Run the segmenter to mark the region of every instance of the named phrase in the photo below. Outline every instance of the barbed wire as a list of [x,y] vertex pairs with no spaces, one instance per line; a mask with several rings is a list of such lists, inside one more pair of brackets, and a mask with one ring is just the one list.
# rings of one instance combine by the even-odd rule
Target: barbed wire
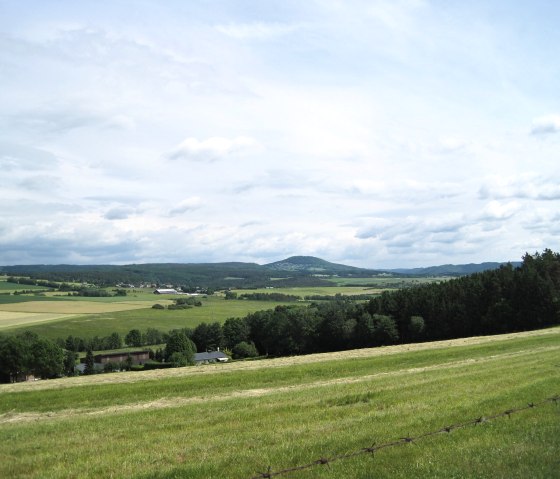
[[347,453],[320,458],[307,464],[272,471],[270,465],[266,472],[261,472],[250,479],[269,479],[274,477],[308,469],[321,465],[326,465],[336,461],[352,458],[364,454],[373,454],[383,449],[409,444],[428,437],[440,434],[447,434],[455,430],[483,423],[503,417],[509,417],[512,415],[550,403],[557,404],[560,400],[560,395],[555,395],[538,402],[532,402],[520,407],[508,409],[502,412],[488,416],[480,416],[471,420],[446,426],[436,430],[428,432],[412,437],[404,437],[388,442],[380,444],[375,444]]

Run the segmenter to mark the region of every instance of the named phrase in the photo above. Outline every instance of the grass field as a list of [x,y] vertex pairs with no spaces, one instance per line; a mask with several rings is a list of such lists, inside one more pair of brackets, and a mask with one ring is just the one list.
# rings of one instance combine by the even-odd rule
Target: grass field
[[[132,329],[139,329],[143,331],[149,328],[155,328],[165,332],[175,328],[193,328],[202,322],[223,322],[230,317],[241,317],[255,311],[274,308],[279,303],[259,301],[226,300],[221,296],[212,296],[200,299],[204,305],[184,310],[158,310],[150,308],[154,303],[169,304],[171,300],[158,298],[154,300],[152,295],[151,301],[134,301],[130,300],[121,302],[103,301],[82,301],[63,301],[29,302],[13,304],[0,304],[0,332],[13,333],[29,330],[49,339],[64,338],[70,335],[82,337],[105,336],[115,332],[126,334]],[[16,325],[12,321],[3,326],[2,315],[19,311],[24,319],[24,311],[28,312],[29,320]],[[30,314],[39,312],[52,315],[48,320],[33,322]]]
[[[274,471],[412,436],[539,401],[560,393],[560,328],[534,332],[269,360],[133,373],[122,373],[0,386],[0,477],[31,477],[234,478],[251,478],[270,468]],[[374,455],[363,455],[284,476],[295,478],[447,477],[484,478],[496,477],[539,478],[558,477],[560,441],[560,406],[550,403],[504,418],[427,438],[414,444],[381,450]]]
[[0,277],[0,292],[9,292],[27,290],[42,290],[47,289],[43,286],[27,285],[7,282],[5,277]]
[[393,288],[396,286],[403,287],[444,281],[448,281],[450,277],[395,277],[387,276],[385,277],[357,278],[338,278],[336,277],[328,278],[328,280],[334,283],[338,286],[357,285],[365,285],[369,287],[380,288],[384,289],[388,287]]
[[[83,337],[105,336],[115,332],[125,334],[133,328],[144,330],[151,327],[166,331],[176,328],[193,328],[202,322],[222,322],[231,317],[243,317],[252,312],[273,308],[279,304],[296,304],[267,301],[237,300],[225,300],[223,294],[219,293],[208,297],[202,296],[198,297],[204,306],[185,310],[163,311],[150,308],[156,303],[167,305],[172,304],[173,300],[185,296],[165,295],[154,295],[152,289],[128,289],[127,296],[93,297],[68,296],[66,293],[54,292],[39,296],[33,295],[0,295],[0,332],[15,333],[28,329],[49,339],[63,338],[72,335]],[[301,297],[317,295],[332,295],[381,294],[382,289],[357,286],[333,286],[331,287],[287,288],[237,290],[238,294],[244,294],[256,292],[289,294]]]
[[278,288],[268,289],[264,288],[252,289],[245,289],[235,290],[238,295],[256,293],[279,293],[299,296],[303,299],[305,296],[320,295],[328,295],[333,296],[337,294],[346,295],[371,294],[380,294],[384,290],[380,288],[373,288],[357,286],[350,287],[338,286],[333,286],[331,287],[325,286],[319,287],[306,287]]
[[50,313],[32,313],[22,312],[0,311],[0,331],[7,329],[20,328],[27,328],[33,325],[46,322],[50,322],[54,320],[58,320],[74,316],[70,314]]

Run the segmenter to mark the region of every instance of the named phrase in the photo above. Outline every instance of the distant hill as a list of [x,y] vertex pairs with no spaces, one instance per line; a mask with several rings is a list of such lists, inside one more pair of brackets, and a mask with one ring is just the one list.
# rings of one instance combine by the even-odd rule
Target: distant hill
[[[403,268],[387,270],[389,272],[414,276],[459,276],[466,275],[499,268],[501,266],[507,264],[507,262],[500,263],[498,262],[485,262],[479,264],[469,263],[471,264],[456,265],[450,264],[420,268],[404,269]],[[521,262],[511,262],[513,267],[517,267],[521,265]]]
[[[329,262],[319,258],[310,256],[294,256],[283,260],[263,265],[240,262],[206,263],[161,263],[122,265],[31,265],[1,266],[0,273],[8,275],[22,276],[53,281],[90,283],[102,286],[109,286],[121,283],[136,285],[149,284],[183,286],[189,290],[200,288],[222,289],[233,288],[252,288],[270,286],[280,287],[333,285],[326,278],[332,276],[341,277],[366,278],[391,275],[398,276],[459,276],[496,268],[504,263],[490,263],[459,265],[447,265],[424,268],[384,270],[367,269]],[[513,263],[516,267],[520,263]]]
[[286,259],[268,264],[264,265],[265,268],[275,271],[290,272],[295,272],[313,274],[323,274],[327,275],[346,274],[365,274],[369,275],[381,273],[379,271],[371,270],[329,262],[319,258],[311,256],[293,256]]

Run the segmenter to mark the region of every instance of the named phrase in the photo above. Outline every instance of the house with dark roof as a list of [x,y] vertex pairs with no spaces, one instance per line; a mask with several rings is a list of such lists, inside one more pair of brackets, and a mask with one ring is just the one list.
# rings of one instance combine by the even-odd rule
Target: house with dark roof
[[203,364],[228,362],[231,359],[226,354],[220,351],[213,351],[211,352],[194,353],[194,360],[195,364]]

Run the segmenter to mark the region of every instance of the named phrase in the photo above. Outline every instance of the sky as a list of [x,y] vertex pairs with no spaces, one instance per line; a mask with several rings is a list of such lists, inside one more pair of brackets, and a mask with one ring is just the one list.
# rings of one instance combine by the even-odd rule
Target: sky
[[560,2],[553,0],[518,1],[388,0],[212,0],[83,0],[0,0],[0,264],[109,264],[243,261],[264,264],[295,255],[310,255],[340,263],[373,269],[518,260],[527,252],[560,249]]

